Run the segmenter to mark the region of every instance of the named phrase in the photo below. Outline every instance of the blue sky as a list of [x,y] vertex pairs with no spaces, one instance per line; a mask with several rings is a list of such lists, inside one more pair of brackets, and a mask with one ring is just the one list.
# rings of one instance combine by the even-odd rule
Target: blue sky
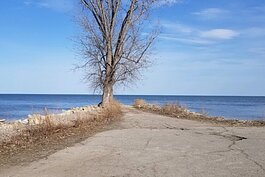
[[[265,95],[265,2],[261,0],[179,0],[172,0],[169,6],[158,7],[152,12],[149,28],[158,23],[161,27],[162,31],[155,45],[154,56],[154,65],[143,73],[142,80],[128,88],[120,88],[116,89],[116,94],[164,94],[187,95]],[[75,64],[80,61],[74,50],[74,45],[71,38],[78,34],[78,27],[72,18],[76,10],[72,0],[2,0],[0,6],[0,93],[93,93],[82,80],[82,73],[71,71]]]

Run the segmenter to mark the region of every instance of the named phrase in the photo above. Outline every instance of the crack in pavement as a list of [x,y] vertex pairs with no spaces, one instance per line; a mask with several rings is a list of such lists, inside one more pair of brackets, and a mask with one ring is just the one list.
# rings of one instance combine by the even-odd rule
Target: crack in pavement
[[241,152],[241,155],[242,153],[245,157],[247,159],[251,161],[256,165],[260,167],[260,169],[264,171],[265,173],[265,168],[264,168],[262,164],[261,166],[261,164],[254,160],[249,157],[249,153],[248,155],[243,149],[238,148],[237,150],[240,152]]
[[152,137],[148,139],[145,145],[144,149],[146,149],[150,143],[152,139]]
[[224,133],[228,133],[230,131],[227,128],[223,127],[221,127],[225,130],[221,132],[218,132],[210,133],[210,135],[220,136],[232,142],[231,144],[227,146],[227,150],[219,151],[215,151],[210,153],[217,153],[224,152],[222,153],[233,151],[238,151],[245,156],[245,158],[252,162],[253,163],[257,166],[262,170],[265,172],[265,168],[261,164],[254,160],[255,159],[250,158],[249,154],[247,154],[244,150],[239,148],[238,146],[235,148],[232,147],[235,146],[236,146],[236,142],[241,141],[247,139],[246,137],[238,136],[239,135],[230,134],[224,135]]
[[[207,134],[221,137],[231,141],[231,144],[228,145],[226,150],[215,151],[207,153],[207,154],[220,153],[224,153],[232,151],[237,151],[244,155],[245,158],[253,163],[257,166],[263,171],[265,172],[265,168],[259,163],[250,157],[244,150],[237,147],[232,147],[235,146],[236,146],[236,142],[248,139],[245,137],[236,135],[229,130],[225,127],[220,127],[223,128],[223,131],[218,132],[214,132]],[[166,129],[173,130],[182,130],[182,131],[186,130],[190,130],[190,129],[179,127],[173,126],[166,123],[162,126]],[[146,149],[150,143],[150,142],[152,139],[151,137],[146,143],[144,149]],[[153,128],[152,126],[151,130],[154,129],[164,129],[162,128]],[[197,134],[202,134],[204,133],[198,132],[194,132]],[[143,127],[139,126],[138,128],[145,128],[147,127]],[[212,130],[214,129],[210,129],[208,130]]]
[[186,128],[181,128],[174,126],[168,125],[170,124],[165,123],[164,126],[166,129],[170,129],[181,130],[190,130]]

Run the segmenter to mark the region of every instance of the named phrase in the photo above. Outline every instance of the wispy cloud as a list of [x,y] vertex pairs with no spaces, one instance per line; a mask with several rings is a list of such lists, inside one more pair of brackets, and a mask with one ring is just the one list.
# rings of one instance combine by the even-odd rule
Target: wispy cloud
[[171,34],[163,34],[158,37],[161,39],[175,41],[176,41],[188,44],[197,45],[205,45],[212,44],[215,42],[213,41],[207,40],[199,38],[192,38],[178,37]]
[[226,40],[232,39],[238,36],[240,33],[234,30],[230,29],[218,29],[202,30],[197,27],[195,27],[176,22],[164,21],[160,24],[162,24],[163,33],[161,34],[160,38],[165,40],[178,41],[184,43],[193,44],[198,45],[196,44],[208,45],[217,43]]
[[28,6],[36,6],[42,8],[46,8],[62,12],[66,12],[71,10],[73,9],[73,5],[74,1],[72,0],[28,0],[24,1],[24,4]]
[[29,0],[28,1],[24,1],[23,3],[28,6],[31,5],[32,5],[33,2]]
[[174,41],[176,41],[187,44],[192,44],[196,45],[199,44],[204,45],[212,43],[210,42],[212,41],[201,39],[198,35],[198,31],[197,29],[187,25],[181,23],[175,22],[166,21],[162,21],[161,25],[162,25],[163,32],[160,36],[160,39]]
[[171,6],[175,4],[181,3],[184,1],[182,0],[162,0],[158,1],[156,5],[157,7],[164,6]]
[[193,12],[192,14],[193,14],[200,17],[204,19],[215,19],[221,17],[223,17],[224,14],[228,12],[224,10],[219,8],[208,8],[197,12]]
[[217,39],[226,40],[231,39],[239,35],[239,33],[233,30],[227,29],[211,29],[213,30],[205,31],[201,32],[201,37],[211,39]]

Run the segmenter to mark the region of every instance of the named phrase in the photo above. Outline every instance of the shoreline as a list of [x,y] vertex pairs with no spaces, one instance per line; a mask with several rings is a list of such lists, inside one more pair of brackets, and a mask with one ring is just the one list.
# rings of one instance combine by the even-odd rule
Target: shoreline
[[72,126],[74,121],[78,119],[78,115],[79,117],[83,116],[80,114],[89,114],[91,117],[95,115],[101,113],[102,109],[95,105],[94,105],[89,106],[77,107],[67,110],[62,110],[62,112],[57,114],[53,113],[49,114],[48,111],[46,115],[38,114],[30,114],[24,119],[20,119],[12,121],[7,121],[4,119],[5,121],[0,122],[0,143],[13,136],[15,136],[22,132],[21,131],[25,130],[27,126],[36,126],[47,123],[46,117],[47,118],[48,118],[50,122],[49,123],[54,125],[57,126],[57,125],[64,126]]
[[[88,105],[86,106],[76,107],[65,110],[63,109],[60,111],[56,113],[49,113],[49,111],[44,108],[44,111],[48,113],[39,113],[29,114],[26,118],[22,118],[15,120],[9,120],[5,118],[1,118],[0,121],[0,129],[2,124],[14,124],[19,123],[26,124],[35,120],[32,119],[41,119],[48,115],[55,117],[60,116],[62,117],[79,111],[87,111],[92,114],[97,114],[100,109],[101,111],[101,108],[96,105]],[[265,118],[263,119],[247,119],[231,118],[220,116],[213,116],[206,114],[194,111],[192,111],[185,107],[181,105],[177,104],[171,104],[173,105],[177,105],[184,109],[184,110],[187,114],[184,116],[193,115],[203,117],[207,119],[214,119],[220,121],[218,120],[229,122],[238,122],[244,124],[244,123],[253,124],[254,127],[256,123],[262,123],[262,126],[265,126]],[[169,104],[161,105],[157,104],[145,103],[146,104],[139,107],[140,106],[120,104],[123,106],[128,107],[134,107],[138,109],[142,109],[144,111],[150,111],[154,113],[160,113],[151,109],[156,109],[160,107],[160,108],[166,105],[171,105]],[[144,110],[146,109],[144,108],[148,108],[148,110]],[[171,115],[165,114],[169,116]],[[177,117],[175,116],[173,115],[173,117]]]
[[[94,131],[90,136],[81,136],[82,133],[71,139],[71,143],[61,143],[57,141],[53,141],[45,140],[53,146],[46,146],[39,143],[39,148],[30,149],[29,154],[15,154],[15,163],[8,167],[0,167],[1,173],[4,176],[34,177],[39,175],[59,177],[64,176],[162,176],[191,176],[195,174],[202,176],[264,176],[265,172],[264,145],[264,135],[265,131],[264,127],[234,127],[220,126],[213,124],[190,120],[179,119],[162,115],[144,112],[131,107],[123,107],[124,114],[121,120],[108,125],[98,131]],[[196,168],[187,168],[191,165]],[[52,143],[60,144],[62,146],[58,146]]]
[[[222,116],[226,119],[251,120],[261,120],[265,119],[265,113],[263,108],[265,101],[264,97],[259,96],[254,98],[250,98],[239,96],[240,97],[231,96],[235,98],[219,96],[206,96],[198,95],[194,96],[188,95],[142,95],[144,96],[136,95],[116,95],[116,99],[120,100],[121,103],[128,105],[132,105],[135,99],[142,98],[153,104],[158,104],[162,105],[168,103],[179,103],[183,105],[193,111],[201,113],[207,112],[209,115],[216,116]],[[100,99],[100,95],[93,95],[89,94],[85,95],[59,95],[57,94],[48,96],[46,95],[35,96],[33,95],[26,95],[24,94],[19,96],[0,96],[0,100],[4,100],[8,101],[7,104],[1,104],[0,119],[6,119],[6,121],[12,121],[20,119],[24,119],[29,114],[39,113],[43,113],[44,108],[48,106],[51,111],[56,113],[59,112],[63,109],[67,110],[73,107],[77,107],[85,105],[96,105]]]
[[142,99],[138,99],[133,106],[135,108],[144,111],[167,116],[179,119],[184,119],[197,121],[202,122],[210,123],[218,125],[234,126],[241,127],[265,127],[265,120],[249,120],[231,119],[227,119],[223,117],[209,116],[209,115],[191,111],[181,105],[177,104],[166,104],[161,106],[159,105],[151,104]]
[[90,106],[74,108],[59,114],[50,114],[45,116],[37,115],[33,115],[31,116],[23,122],[16,122],[4,124],[0,124],[0,167],[16,165],[20,163],[27,163],[33,160],[44,158],[57,151],[66,147],[71,146],[91,136],[96,133],[104,130],[109,125],[119,120],[122,114],[121,109],[118,104],[103,109],[96,106]]
[[[94,105],[92,106],[76,107],[58,114],[54,114],[40,115],[41,114],[29,115],[26,119],[18,121],[0,123],[0,156],[4,154],[5,158],[9,157],[10,152],[14,150],[15,154],[20,155],[20,150],[27,152],[26,147],[36,146],[34,143],[39,144],[39,140],[45,144],[53,137],[60,142],[76,136],[82,137],[81,132],[87,135],[84,138],[91,136],[91,134],[104,130],[105,125],[109,125],[119,119],[122,113],[109,114],[104,112],[105,109]],[[144,112],[154,113],[154,115],[161,115],[173,118],[177,121],[181,120],[194,121],[200,123],[205,123],[212,127],[218,126],[235,127],[265,127],[265,121],[253,121],[231,120],[227,120],[221,117],[212,117],[191,111],[178,105],[170,105],[160,106],[147,103],[140,100],[140,104],[136,101],[134,106],[123,105],[118,109],[133,109],[133,107]],[[53,143],[58,144],[58,142],[54,142],[51,140]],[[74,137],[72,141],[76,141]],[[13,160],[17,157],[13,156]],[[49,148],[50,145],[45,145]],[[21,145],[23,149],[20,149]],[[1,159],[0,161],[0,167],[1,165]]]

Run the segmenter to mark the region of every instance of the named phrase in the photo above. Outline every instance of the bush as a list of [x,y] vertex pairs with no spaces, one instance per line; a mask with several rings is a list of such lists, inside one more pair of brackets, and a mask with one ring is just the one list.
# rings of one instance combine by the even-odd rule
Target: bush
[[178,104],[167,104],[161,107],[161,112],[165,114],[170,115],[182,114],[186,112],[187,112],[185,108]]
[[111,101],[113,102],[109,103],[111,104],[103,108],[102,114],[104,118],[113,118],[117,116],[121,115],[122,111],[122,109],[121,105],[118,101],[114,100]]
[[141,99],[136,99],[133,106],[137,108],[144,108],[147,104],[145,100]]

